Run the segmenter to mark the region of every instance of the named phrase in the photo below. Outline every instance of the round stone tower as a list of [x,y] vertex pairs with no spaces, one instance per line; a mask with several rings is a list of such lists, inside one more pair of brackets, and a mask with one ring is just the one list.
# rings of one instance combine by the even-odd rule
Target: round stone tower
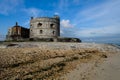
[[56,37],[60,36],[60,20],[59,16],[55,15],[54,17],[43,17],[35,18],[31,17],[30,24],[30,38],[34,38],[32,39],[37,38],[58,38]]

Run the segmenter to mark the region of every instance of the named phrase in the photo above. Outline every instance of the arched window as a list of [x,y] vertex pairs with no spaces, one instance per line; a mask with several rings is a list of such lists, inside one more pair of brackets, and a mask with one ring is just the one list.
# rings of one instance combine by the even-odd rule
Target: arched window
[[43,32],[43,30],[40,30],[40,34],[44,33]]
[[38,23],[37,27],[41,27],[42,25],[42,23]]

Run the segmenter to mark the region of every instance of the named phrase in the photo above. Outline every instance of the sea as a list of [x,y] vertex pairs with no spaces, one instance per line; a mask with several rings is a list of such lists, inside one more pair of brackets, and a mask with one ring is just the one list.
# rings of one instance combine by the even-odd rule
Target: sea
[[107,44],[111,45],[120,49],[120,43],[97,43],[100,44]]

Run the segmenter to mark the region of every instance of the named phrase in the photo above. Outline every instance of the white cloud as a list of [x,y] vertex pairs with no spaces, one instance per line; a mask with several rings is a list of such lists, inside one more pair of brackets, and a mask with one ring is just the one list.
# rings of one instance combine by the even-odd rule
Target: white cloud
[[75,34],[76,35],[82,37],[96,37],[107,36],[111,36],[115,35],[120,34],[120,33],[118,33],[120,30],[119,31],[118,26],[104,26],[106,27],[101,27],[87,28],[82,28],[76,31]]
[[18,5],[22,5],[23,1],[24,0],[1,0],[0,3],[0,14],[7,15],[10,13],[14,12],[19,9],[15,8],[20,6]]
[[56,15],[59,15],[59,13],[57,12],[53,13]]
[[78,26],[80,28],[76,31],[75,32],[77,36],[88,37],[106,36],[110,36],[118,34],[120,34],[120,25],[119,21],[120,23],[120,17],[119,19],[120,15],[119,16],[120,12],[119,10],[120,6],[120,0],[110,0],[108,1],[103,3],[99,5],[94,6],[88,9],[84,9],[83,11],[78,11],[78,13],[76,15],[75,19],[73,21],[74,24],[77,24],[74,26]]
[[66,0],[60,0],[59,5],[58,4],[59,9],[64,9],[68,7],[69,3],[68,2],[70,1]]
[[82,0],[59,0],[59,1],[58,5],[57,5],[59,9],[63,10],[67,10],[65,9],[69,10],[69,7],[73,5],[79,5],[81,1]]
[[108,0],[110,1],[105,2],[102,4],[97,5],[90,8],[84,9],[83,11],[79,11],[77,14],[76,19],[77,19],[81,18],[78,16],[83,16],[82,20],[81,21],[83,22],[93,20],[94,20],[98,19],[96,20],[100,19],[101,21],[101,19],[105,21],[107,21],[104,19],[108,19],[108,20],[112,18],[110,17],[116,17],[117,16],[118,18],[120,11],[119,10],[120,6],[119,3],[120,5],[120,0],[115,0],[117,1],[112,0]]
[[36,17],[39,16],[42,11],[42,10],[35,8],[27,8],[22,10],[25,11],[28,15]]
[[70,22],[70,20],[64,20],[64,18],[61,22],[61,26],[65,28],[70,28],[74,27]]
[[64,34],[63,30],[60,30],[60,34]]

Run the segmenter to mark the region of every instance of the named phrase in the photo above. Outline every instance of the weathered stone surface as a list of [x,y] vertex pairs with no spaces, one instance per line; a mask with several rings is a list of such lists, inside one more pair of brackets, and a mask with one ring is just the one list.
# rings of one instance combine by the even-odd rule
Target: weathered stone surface
[[53,18],[47,17],[33,18],[31,19],[30,24],[30,38],[54,38],[60,36],[60,20],[58,16],[54,16]]

